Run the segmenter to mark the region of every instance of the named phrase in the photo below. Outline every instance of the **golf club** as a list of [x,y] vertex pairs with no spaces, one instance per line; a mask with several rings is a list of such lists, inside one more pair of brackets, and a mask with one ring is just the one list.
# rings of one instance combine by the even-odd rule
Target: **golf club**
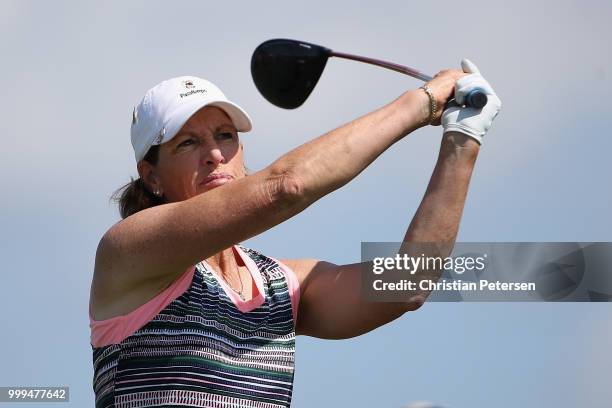
[[[261,44],[255,49],[251,61],[251,71],[254,82],[258,90],[268,101],[276,106],[287,109],[294,109],[302,105],[311,93],[320,78],[329,57],[336,57],[358,61],[387,68],[427,82],[433,78],[409,67],[376,59],[333,51],[325,47],[301,41],[286,39],[272,39]],[[487,95],[479,90],[474,90],[466,96],[466,105],[479,109],[487,104]]]

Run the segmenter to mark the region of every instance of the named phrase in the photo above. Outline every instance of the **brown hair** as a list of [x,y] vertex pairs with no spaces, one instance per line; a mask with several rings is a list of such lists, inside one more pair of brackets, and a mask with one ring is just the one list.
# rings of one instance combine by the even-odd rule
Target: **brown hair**
[[[165,198],[157,196],[148,190],[140,177],[135,179],[130,177],[131,181],[119,188],[112,195],[110,199],[118,203],[120,215],[124,219],[142,210],[165,203]],[[149,150],[143,159],[147,161],[153,165],[157,164],[159,153],[159,145],[153,145]]]

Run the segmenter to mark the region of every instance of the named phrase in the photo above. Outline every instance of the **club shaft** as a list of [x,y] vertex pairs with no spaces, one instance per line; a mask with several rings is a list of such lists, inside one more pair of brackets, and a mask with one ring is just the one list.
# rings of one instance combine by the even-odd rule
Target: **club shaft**
[[367,57],[333,51],[331,51],[330,56],[346,59],[358,61],[382,67],[389,69],[408,75],[426,82],[428,82],[433,78],[430,76],[422,73],[412,68],[394,63],[376,59]]

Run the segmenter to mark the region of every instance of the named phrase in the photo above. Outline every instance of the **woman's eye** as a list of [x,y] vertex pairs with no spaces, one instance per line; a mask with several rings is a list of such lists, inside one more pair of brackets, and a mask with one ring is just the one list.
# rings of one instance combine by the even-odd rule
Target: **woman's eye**
[[194,141],[192,139],[188,139],[182,142],[178,145],[179,147],[186,146],[190,144],[193,144]]
[[219,136],[220,138],[229,140],[234,138],[234,133],[228,132],[222,132],[224,133],[220,133]]

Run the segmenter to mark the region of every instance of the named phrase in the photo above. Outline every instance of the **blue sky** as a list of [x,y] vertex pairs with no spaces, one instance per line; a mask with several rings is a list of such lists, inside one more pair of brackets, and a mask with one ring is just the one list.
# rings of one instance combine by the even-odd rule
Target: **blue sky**
[[[72,407],[93,406],[92,375],[87,308],[96,242],[118,218],[117,208],[107,201],[111,193],[137,173],[128,134],[132,108],[151,85],[176,75],[199,75],[214,82],[253,118],[254,131],[242,135],[248,167],[255,172],[297,146],[393,100],[403,92],[421,85],[419,81],[390,71],[350,61],[330,60],[317,88],[301,109],[286,112],[267,103],[254,88],[249,70],[250,54],[259,43],[274,37],[296,38],[343,51],[404,63],[432,75],[468,57],[475,62],[503,100],[503,109],[485,140],[473,178],[459,234],[459,241],[612,241],[612,200],[608,95],[612,94],[610,3],[602,1],[426,2],[181,2],[141,1],[119,2],[42,2],[2,0],[0,6],[2,146],[0,153],[2,188],[0,248],[3,264],[0,291],[1,308],[0,385],[69,385]],[[293,406],[399,407],[417,400],[434,401],[446,407],[604,407],[612,397],[609,378],[612,309],[608,304],[433,303],[373,332],[352,340],[333,342],[299,337]],[[276,258],[313,257],[341,264],[359,261],[361,241],[400,241],[423,194],[436,157],[441,128],[420,129],[395,145],[350,184],[331,194],[292,219],[244,244]]]

